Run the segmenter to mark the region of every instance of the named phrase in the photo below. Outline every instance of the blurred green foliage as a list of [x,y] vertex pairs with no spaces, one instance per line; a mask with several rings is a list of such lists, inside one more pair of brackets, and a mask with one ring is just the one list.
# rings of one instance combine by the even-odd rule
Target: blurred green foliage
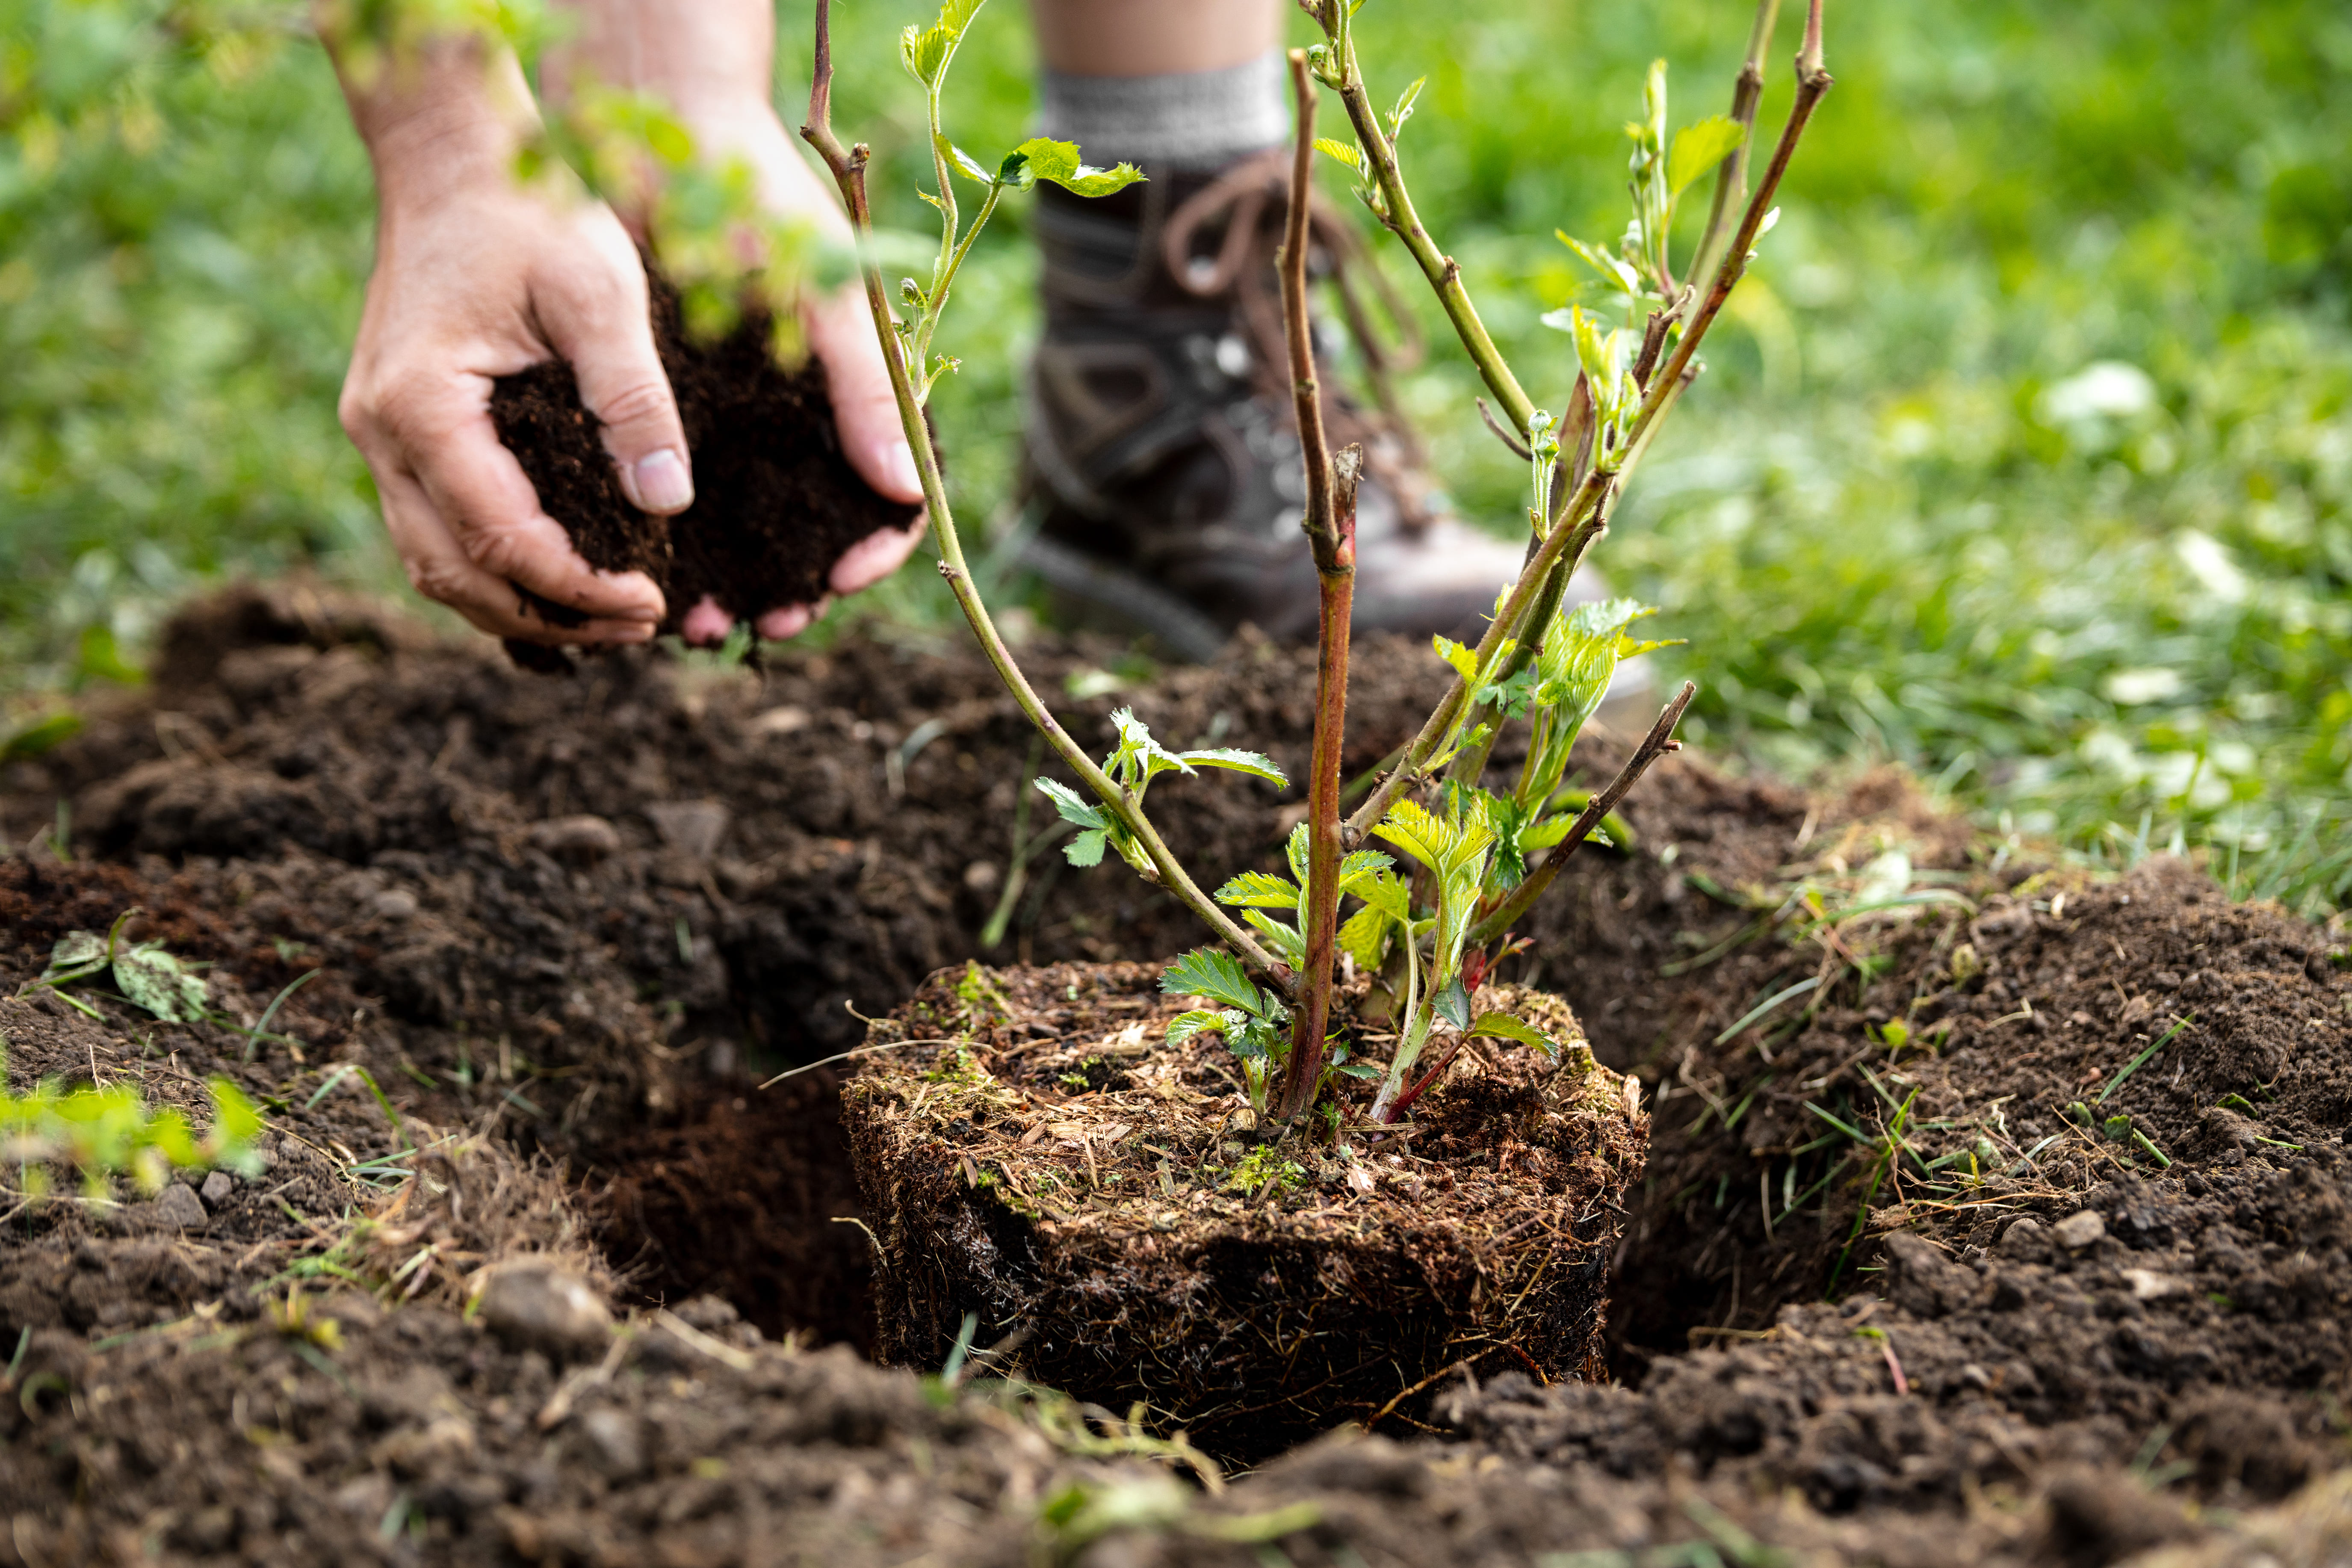
[[[1784,219],[1597,559],[1692,646],[1664,657],[1703,683],[1695,733],[1787,772],[1894,759],[2000,824],[2109,858],[2209,844],[2236,885],[2319,910],[2352,893],[2352,16],[2321,0],[1974,0],[1830,9],[1831,94],[1784,192]],[[138,0],[0,0],[0,659],[17,690],[102,678],[164,596],[215,571],[314,560],[344,575],[393,582],[362,469],[334,427],[333,400],[369,258],[368,176],[320,53],[273,7]],[[1537,317],[1572,300],[1581,270],[1551,234],[1613,235],[1623,210],[1624,134],[1651,58],[1670,58],[1677,121],[1724,107],[1749,9],[1737,0],[1461,7],[1429,0],[1369,0],[1359,37],[1376,94],[1431,78],[1403,150],[1419,204],[1540,404],[1563,403],[1574,350]],[[968,262],[940,346],[964,362],[935,399],[966,516],[1000,518],[1013,472],[1019,364],[1035,328],[1022,204],[1011,203]],[[896,64],[897,28],[929,17],[929,0],[846,0],[837,9],[837,126],[876,146],[880,220],[921,228],[922,101]],[[1468,412],[1473,382],[1428,310],[1433,361],[1406,386],[1458,504],[1500,528],[1519,513],[1521,469]],[[947,108],[955,139],[987,161],[1029,134],[1033,69],[1025,15],[997,0],[965,43]],[[861,602],[897,636],[947,630],[944,595],[913,571]],[[1760,125],[1778,126],[1795,16],[1784,16]],[[804,69],[807,5],[782,8],[786,77]]]

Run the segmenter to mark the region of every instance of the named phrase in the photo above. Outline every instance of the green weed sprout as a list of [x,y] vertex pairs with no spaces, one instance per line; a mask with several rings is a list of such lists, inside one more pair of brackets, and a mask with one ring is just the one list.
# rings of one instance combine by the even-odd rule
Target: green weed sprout
[[[1790,114],[1751,195],[1748,187],[1751,135],[1779,0],[1760,0],[1729,111],[1670,132],[1664,62],[1649,73],[1642,119],[1629,125],[1632,222],[1615,247],[1560,237],[1597,274],[1596,304],[1548,316],[1572,347],[1549,371],[1569,384],[1559,416],[1536,405],[1487,333],[1460,275],[1416,215],[1398,153],[1421,83],[1376,110],[1354,46],[1359,0],[1301,0],[1325,41],[1290,55],[1297,133],[1280,277],[1307,501],[1303,521],[1319,576],[1318,667],[1307,816],[1288,842],[1288,876],[1250,872],[1206,893],[1171,851],[1144,812],[1153,779],[1214,767],[1288,783],[1269,760],[1253,752],[1170,752],[1127,710],[1112,715],[1118,742],[1099,763],[1060,727],[1013,658],[976,588],[944,489],[924,409],[931,390],[957,363],[933,345],[961,263],[1001,201],[1046,180],[1086,197],[1112,194],[1141,177],[1132,167],[1089,168],[1074,144],[1033,139],[991,164],[957,146],[942,123],[942,95],[952,58],[984,0],[947,0],[932,25],[905,29],[899,58],[924,94],[940,241],[928,278],[901,280],[896,318],[874,240],[866,146],[845,147],[832,129],[829,0],[816,0],[814,77],[803,134],[833,172],[860,239],[864,285],[925,492],[941,572],[996,673],[1082,788],[1035,780],[1076,834],[1064,851],[1074,865],[1097,866],[1108,851],[1188,906],[1225,946],[1188,952],[1165,973],[1163,989],[1203,1000],[1171,1023],[1171,1039],[1217,1032],[1241,1061],[1254,1105],[1280,1122],[1301,1127],[1338,1078],[1378,1078],[1371,1119],[1393,1121],[1472,1037],[1495,1037],[1550,1052],[1554,1044],[1523,1020],[1471,1003],[1512,929],[1660,754],[1696,690],[1685,682],[1611,784],[1578,802],[1561,790],[1570,748],[1622,660],[1662,645],[1626,635],[1645,608],[1626,599],[1563,609],[1566,584],[1601,534],[1655,430],[1701,368],[1696,353],[1778,213],[1771,201],[1816,104],[1828,89],[1819,0],[1809,4]],[[1328,448],[1307,317],[1307,228],[1313,160],[1318,150],[1356,175],[1355,195],[1420,267],[1497,408],[1479,411],[1529,469],[1528,556],[1475,647],[1435,640],[1455,678],[1448,693],[1361,806],[1343,819],[1339,807],[1360,450]],[[1330,1030],[1330,996],[1342,963],[1375,974],[1395,1003],[1400,1041],[1384,1071],[1352,1060]],[[1677,268],[1672,232],[1685,200],[1712,174],[1711,208],[1687,268]],[[1515,779],[1486,784],[1487,762],[1500,732],[1525,723],[1527,753]],[[1317,83],[1340,100],[1353,140],[1316,138]],[[969,225],[956,196],[959,179],[981,191]]]
[[152,1194],[162,1190],[173,1168],[224,1168],[251,1178],[263,1169],[255,1144],[263,1128],[260,1113],[248,1098],[226,1078],[215,1077],[206,1085],[214,1106],[213,1128],[200,1138],[177,1109],[152,1110],[129,1084],[64,1091],[48,1080],[21,1097],[0,1089],[0,1162],[16,1168],[19,1204],[37,1201],[49,1193],[51,1166],[68,1166],[79,1173],[87,1197],[108,1198],[112,1177],[128,1173],[142,1192]]

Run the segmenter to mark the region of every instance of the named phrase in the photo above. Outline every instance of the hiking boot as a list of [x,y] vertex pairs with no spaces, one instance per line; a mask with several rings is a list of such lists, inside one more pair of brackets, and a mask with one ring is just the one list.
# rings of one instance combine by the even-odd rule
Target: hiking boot
[[[1025,384],[1025,485],[1042,520],[1024,558],[1052,587],[1189,658],[1208,659],[1244,622],[1283,642],[1314,639],[1318,582],[1301,522],[1306,491],[1275,264],[1286,211],[1290,153],[1282,149],[1243,160],[1219,173],[1167,174],[1092,201],[1040,184],[1034,222],[1044,258],[1045,332]],[[1380,407],[1362,408],[1320,367],[1330,448],[1360,442],[1366,459],[1358,501],[1354,627],[1475,641],[1526,550],[1461,522],[1426,475],[1418,441],[1396,411],[1389,378],[1418,357],[1409,321],[1348,223],[1318,202],[1310,216],[1310,275],[1333,283]],[[1370,330],[1368,284],[1397,331],[1393,347]],[[1335,346],[1328,322],[1318,322],[1318,366]],[[1588,572],[1574,585],[1579,599],[1591,596]]]

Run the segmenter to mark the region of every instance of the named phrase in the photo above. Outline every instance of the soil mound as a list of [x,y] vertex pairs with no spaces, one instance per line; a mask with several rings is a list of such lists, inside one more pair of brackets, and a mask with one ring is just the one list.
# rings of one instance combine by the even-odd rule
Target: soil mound
[[[1188,916],[1130,876],[1073,870],[1011,829],[1034,748],[976,657],[869,643],[796,657],[758,676],[624,654],[546,683],[358,602],[280,585],[219,595],[175,622],[156,679],[52,753],[0,771],[0,1010],[11,1083],[119,1081],[190,1107],[216,1070],[263,1100],[278,1140],[264,1179],[167,1205],[43,1204],[0,1223],[5,1561],[743,1560],[804,1538],[827,1560],[1255,1563],[1269,1542],[1294,1563],[1765,1561],[2040,1563],[2330,1560],[2352,1548],[2343,1482],[2352,1031],[2341,936],[2226,900],[2177,862],[2102,880],[1982,842],[1889,774],[1817,796],[1669,758],[1626,805],[1626,851],[1579,856],[1507,979],[1561,993],[1603,1062],[1643,1078],[1652,1158],[1614,1262],[1616,1385],[1543,1388],[1481,1363],[1427,1411],[1446,1441],[1318,1443],[1213,1498],[1175,1479],[1142,1436],[1067,1405],[1015,1410],[779,1344],[866,1336],[867,1249],[824,1070],[762,1094],[760,1073],[838,1051],[948,965],[1140,959],[1192,943]],[[1258,647],[1055,710],[1083,737],[1127,700],[1165,737],[1304,757],[1311,655]],[[593,1226],[624,1306],[667,1301],[685,1332],[647,1313],[599,1356],[510,1344],[457,1310],[497,1261],[542,1252],[593,1281]],[[166,1025],[92,986],[94,1020],[36,987],[55,941],[141,907],[126,933],[201,963],[219,1021]],[[1283,805],[1256,783],[1182,781],[1154,816],[1204,877],[1275,861]],[[1373,643],[1360,653],[1350,776],[1404,738],[1444,673],[1422,649]],[[1045,690],[1102,689],[1113,650],[1076,642],[1024,651]],[[289,1285],[343,1324],[338,1350],[287,1320]],[[995,950],[978,940],[1019,864],[1025,880]],[[377,1306],[320,1295],[341,1268]],[[383,1390],[431,1370],[415,1401]]]

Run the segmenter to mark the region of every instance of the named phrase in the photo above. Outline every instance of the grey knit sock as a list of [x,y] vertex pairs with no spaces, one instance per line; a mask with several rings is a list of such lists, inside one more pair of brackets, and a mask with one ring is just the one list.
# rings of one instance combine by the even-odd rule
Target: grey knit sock
[[1136,77],[1089,77],[1045,70],[1041,89],[1040,121],[1044,134],[1077,143],[1087,162],[1101,167],[1124,160],[1151,172],[1213,171],[1241,156],[1279,144],[1290,136],[1284,56],[1276,50],[1242,65],[1210,71]]

